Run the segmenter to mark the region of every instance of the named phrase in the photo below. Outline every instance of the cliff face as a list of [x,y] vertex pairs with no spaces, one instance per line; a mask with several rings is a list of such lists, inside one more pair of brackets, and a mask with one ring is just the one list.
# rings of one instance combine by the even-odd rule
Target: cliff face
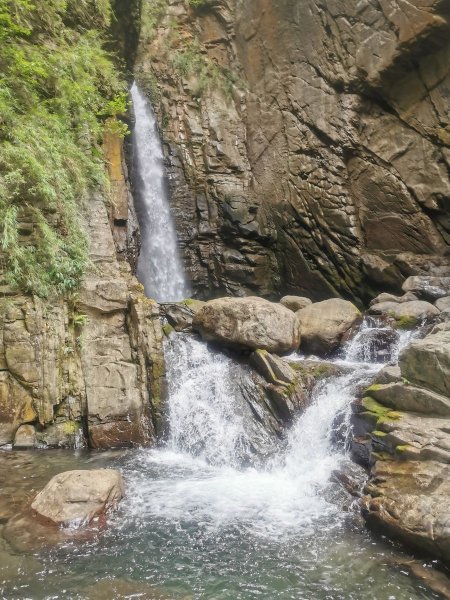
[[449,129],[449,1],[388,2],[367,0],[358,3],[285,0],[242,2],[231,0],[211,0],[196,8],[180,0],[143,4],[144,26],[136,71],[157,109],[165,142],[174,209],[186,261],[198,295],[255,293],[269,295],[287,292],[305,293],[319,299],[339,294],[362,301],[380,289],[398,289],[405,277],[444,265],[450,237]]
[[144,297],[142,287],[133,276],[127,259],[136,255],[136,232],[126,175],[121,138],[110,133],[106,137],[104,145],[111,183],[111,196],[108,200],[99,193],[92,195],[86,207],[85,228],[90,238],[90,267],[77,294],[67,298],[44,300],[19,293],[4,286],[0,315],[0,447],[15,442],[28,445],[57,446],[89,445],[95,449],[153,443],[156,432],[164,386],[164,361],[162,347],[162,333],[158,305]]

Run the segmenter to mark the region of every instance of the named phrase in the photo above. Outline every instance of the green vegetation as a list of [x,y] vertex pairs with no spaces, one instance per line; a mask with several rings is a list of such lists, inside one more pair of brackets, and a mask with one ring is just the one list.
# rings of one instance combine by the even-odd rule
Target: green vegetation
[[[209,57],[205,47],[197,37],[184,34],[179,22],[166,14],[167,10],[168,0],[144,0],[142,10],[142,22],[141,35],[142,39],[151,42],[160,23],[167,29],[163,45],[158,45],[156,59],[160,61],[166,58],[173,70],[180,78],[188,80],[192,94],[196,97],[201,97],[208,88],[221,90],[226,96],[230,96],[234,86],[243,85],[232,71],[221,66]],[[138,74],[137,78],[141,87],[152,102],[159,102],[159,92],[155,76],[144,74]],[[187,0],[188,4],[195,9],[202,9],[211,5],[211,0]]]
[[194,39],[187,42],[171,56],[171,62],[174,69],[182,78],[191,79],[195,82],[192,91],[195,96],[200,96],[210,87],[217,89],[221,89],[226,95],[231,94],[233,85],[237,83],[231,71],[221,68],[209,58],[198,40]]
[[407,315],[395,319],[394,326],[394,328],[398,329],[407,330],[412,329],[417,326],[418,322],[417,318],[416,318],[412,316],[405,316]]
[[165,336],[168,337],[173,333],[174,333],[175,329],[169,324],[167,323],[163,325],[162,329]]
[[187,0],[189,5],[195,9],[200,9],[205,8],[211,5],[212,4],[211,0]]
[[24,291],[47,297],[51,292],[66,293],[76,288],[88,264],[88,242],[81,220],[82,208],[89,191],[105,184],[104,165],[100,145],[105,125],[125,131],[110,118],[126,110],[126,90],[112,59],[102,48],[111,17],[110,0],[0,0],[0,268],[7,283]]
[[378,437],[383,437],[387,436],[387,433],[379,430],[374,430],[372,433],[373,436]]

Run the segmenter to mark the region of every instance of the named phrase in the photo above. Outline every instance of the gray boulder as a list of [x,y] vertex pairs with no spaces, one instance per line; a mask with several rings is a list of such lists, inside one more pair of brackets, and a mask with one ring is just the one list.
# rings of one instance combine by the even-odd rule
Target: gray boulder
[[384,316],[391,317],[397,321],[398,325],[402,327],[413,327],[422,321],[432,319],[438,316],[440,313],[439,309],[434,306],[430,303],[425,301],[414,300],[405,302],[383,302],[371,305],[369,309],[370,314],[380,315]]
[[193,326],[195,330],[199,331],[204,340],[217,342],[232,348],[257,350],[263,349],[273,353],[288,353],[298,348],[300,341],[300,324],[295,314],[284,306],[257,297],[235,298],[227,297],[209,301],[202,307],[194,317]]
[[100,469],[96,470],[79,470],[63,472],[53,477],[45,487],[36,497],[31,506],[32,510],[40,516],[58,526],[85,525],[89,524],[93,518],[100,515],[110,509],[115,507],[123,495],[123,481],[119,471],[108,469]]
[[361,314],[357,307],[350,302],[336,298],[312,304],[296,312],[296,314],[301,324],[301,332],[302,338],[301,349],[309,353],[320,355],[325,355],[334,350],[339,346],[343,337],[361,318]]
[[398,296],[388,293],[381,293],[371,301],[369,305],[371,306],[382,303],[387,302],[391,302],[400,303],[418,300],[418,299],[412,292],[408,292],[402,296]]
[[450,295],[439,299],[435,302],[435,306],[442,312],[444,311],[450,313]]
[[294,312],[302,309],[313,303],[309,298],[289,295],[284,297],[280,301],[281,304]]
[[403,291],[408,292],[413,292],[421,298],[433,301],[446,296],[450,295],[450,277],[446,276],[409,276],[402,286]]
[[414,341],[400,355],[400,364],[402,376],[411,382],[448,397],[450,396],[450,331],[443,331],[427,336],[423,339]]

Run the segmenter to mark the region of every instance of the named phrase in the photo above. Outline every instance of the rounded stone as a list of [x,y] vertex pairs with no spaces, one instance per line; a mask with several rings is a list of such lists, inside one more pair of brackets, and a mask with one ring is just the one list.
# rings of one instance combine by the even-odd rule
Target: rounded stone
[[300,341],[300,324],[295,314],[285,306],[256,297],[236,298],[227,297],[208,301],[195,316],[193,324],[204,340],[217,342],[232,348],[253,350],[262,349],[272,353],[288,353],[298,348]]
[[79,526],[89,524],[93,518],[100,515],[109,509],[114,508],[123,495],[123,480],[120,472],[112,469],[99,469],[95,470],[79,470],[63,472],[53,477],[45,487],[36,497],[31,506],[33,511],[47,520],[59,526]]
[[309,298],[289,295],[284,297],[280,300],[280,304],[295,312],[304,308],[313,303]]
[[301,325],[301,334],[302,338],[301,349],[309,353],[321,355],[325,355],[334,350],[338,347],[343,337],[358,321],[361,317],[361,314],[357,307],[350,302],[337,298],[333,298],[325,301],[312,304],[297,312],[296,314],[300,321]]
[[35,429],[33,425],[21,425],[16,432],[14,439],[13,446],[16,449],[23,449],[34,448],[37,444],[36,433]]

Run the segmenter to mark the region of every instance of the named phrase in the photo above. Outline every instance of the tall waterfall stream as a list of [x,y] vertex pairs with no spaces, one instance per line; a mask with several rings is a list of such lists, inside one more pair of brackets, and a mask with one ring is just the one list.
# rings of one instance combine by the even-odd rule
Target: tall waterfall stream
[[176,231],[170,209],[163,162],[164,160],[162,147],[158,134],[155,116],[151,106],[134,83],[131,90],[135,119],[133,135],[134,171],[135,191],[141,235],[141,249],[138,265],[137,276],[144,285],[147,296],[151,297],[159,301],[176,301],[188,297],[189,293],[178,252]]
[[[350,403],[363,386],[369,384],[383,364],[371,362],[370,344],[373,327],[366,323],[335,361],[345,367],[344,373],[316,384],[312,404],[297,418],[276,451],[258,465],[244,461],[255,435],[265,445],[264,432],[255,429],[239,384],[251,392],[253,383],[245,366],[219,351],[212,350],[193,335],[172,335],[166,343],[169,394],[168,409],[169,433],[162,447],[121,452],[90,453],[86,451],[56,452],[40,464],[46,475],[56,469],[112,465],[123,470],[127,495],[103,535],[82,544],[74,543],[26,559],[7,555],[17,570],[16,584],[4,587],[4,599],[102,599],[125,598],[207,600],[411,600],[435,597],[391,563],[400,551],[382,539],[372,536],[364,527],[350,497],[330,477],[332,471],[349,462],[344,443],[335,445],[336,416],[340,414],[341,437],[349,434]],[[177,252],[175,233],[164,188],[161,146],[157,138],[153,113],[135,85],[132,90],[136,120],[135,144],[141,179],[141,218],[146,219],[138,271],[148,293],[160,300],[178,299],[186,295],[186,286]],[[401,333],[390,350],[392,360],[409,340],[410,334]],[[0,548],[0,562],[6,554],[4,548]],[[30,463],[36,460],[30,453]]]

